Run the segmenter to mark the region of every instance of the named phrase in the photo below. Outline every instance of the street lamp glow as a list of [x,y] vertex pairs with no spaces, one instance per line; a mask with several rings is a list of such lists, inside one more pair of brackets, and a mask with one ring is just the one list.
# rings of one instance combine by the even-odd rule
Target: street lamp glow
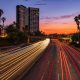
[[5,38],[9,35],[7,33],[3,33],[0,37]]

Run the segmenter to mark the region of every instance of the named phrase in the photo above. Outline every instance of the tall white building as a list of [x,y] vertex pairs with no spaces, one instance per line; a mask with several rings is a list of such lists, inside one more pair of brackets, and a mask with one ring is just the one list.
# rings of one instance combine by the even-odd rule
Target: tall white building
[[35,32],[39,31],[39,8],[31,8],[33,7],[26,8],[25,6],[21,5],[17,5],[16,8],[16,20],[18,29],[23,32],[25,30],[31,33],[35,33]]

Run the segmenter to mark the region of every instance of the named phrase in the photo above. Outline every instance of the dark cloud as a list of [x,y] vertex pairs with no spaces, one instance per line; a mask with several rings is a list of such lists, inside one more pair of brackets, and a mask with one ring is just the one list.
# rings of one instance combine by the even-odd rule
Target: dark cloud
[[37,5],[48,5],[44,3],[36,3],[38,4],[34,4]]
[[73,22],[69,22],[59,21],[52,21],[54,20],[50,21],[45,20],[47,21],[41,21],[43,20],[39,21],[43,24],[52,24],[50,23],[57,24],[65,24],[63,25],[68,24],[72,23]]
[[41,20],[57,20],[64,19],[73,18],[77,15],[75,14],[69,14],[71,15],[66,15],[55,17],[42,17]]
[[[36,3],[33,5],[47,5],[45,1],[46,0],[39,0],[34,2]],[[33,1],[31,0],[24,0],[27,1]]]
[[36,1],[35,5],[47,5],[45,1],[47,0],[39,0],[37,1]]

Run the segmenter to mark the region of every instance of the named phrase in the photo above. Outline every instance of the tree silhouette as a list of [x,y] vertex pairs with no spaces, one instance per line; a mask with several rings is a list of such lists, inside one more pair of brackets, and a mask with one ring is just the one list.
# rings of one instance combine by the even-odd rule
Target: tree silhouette
[[0,26],[1,24],[1,17],[3,13],[4,13],[2,9],[0,9]]
[[79,30],[79,16],[76,16],[74,19],[77,25],[77,29]]
[[2,19],[1,19],[3,23],[3,27],[4,27],[4,23],[6,20],[5,16],[4,18],[3,16]]
[[74,18],[75,21],[77,25],[77,28],[80,32],[80,14]]
[[[79,15],[74,18],[74,19],[77,25],[77,28],[79,32],[78,35],[78,42],[77,42],[80,46],[80,15]],[[75,36],[75,38],[76,38],[76,37]]]

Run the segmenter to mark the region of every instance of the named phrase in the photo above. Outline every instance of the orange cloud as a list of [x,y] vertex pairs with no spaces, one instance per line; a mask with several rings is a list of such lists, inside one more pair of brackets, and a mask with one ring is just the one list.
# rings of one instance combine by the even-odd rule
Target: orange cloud
[[56,16],[51,16],[47,17],[47,16],[41,18],[40,25],[40,30],[46,33],[46,34],[59,33],[67,33],[67,34],[76,32],[77,30],[76,23],[74,21],[74,17],[79,13],[71,13],[73,14],[59,16],[55,17]]
[[78,13],[79,12],[70,14],[66,15],[68,14],[64,15],[55,17],[56,16],[50,16],[52,17],[48,16],[42,17],[41,20],[54,20],[67,19],[74,18]]

